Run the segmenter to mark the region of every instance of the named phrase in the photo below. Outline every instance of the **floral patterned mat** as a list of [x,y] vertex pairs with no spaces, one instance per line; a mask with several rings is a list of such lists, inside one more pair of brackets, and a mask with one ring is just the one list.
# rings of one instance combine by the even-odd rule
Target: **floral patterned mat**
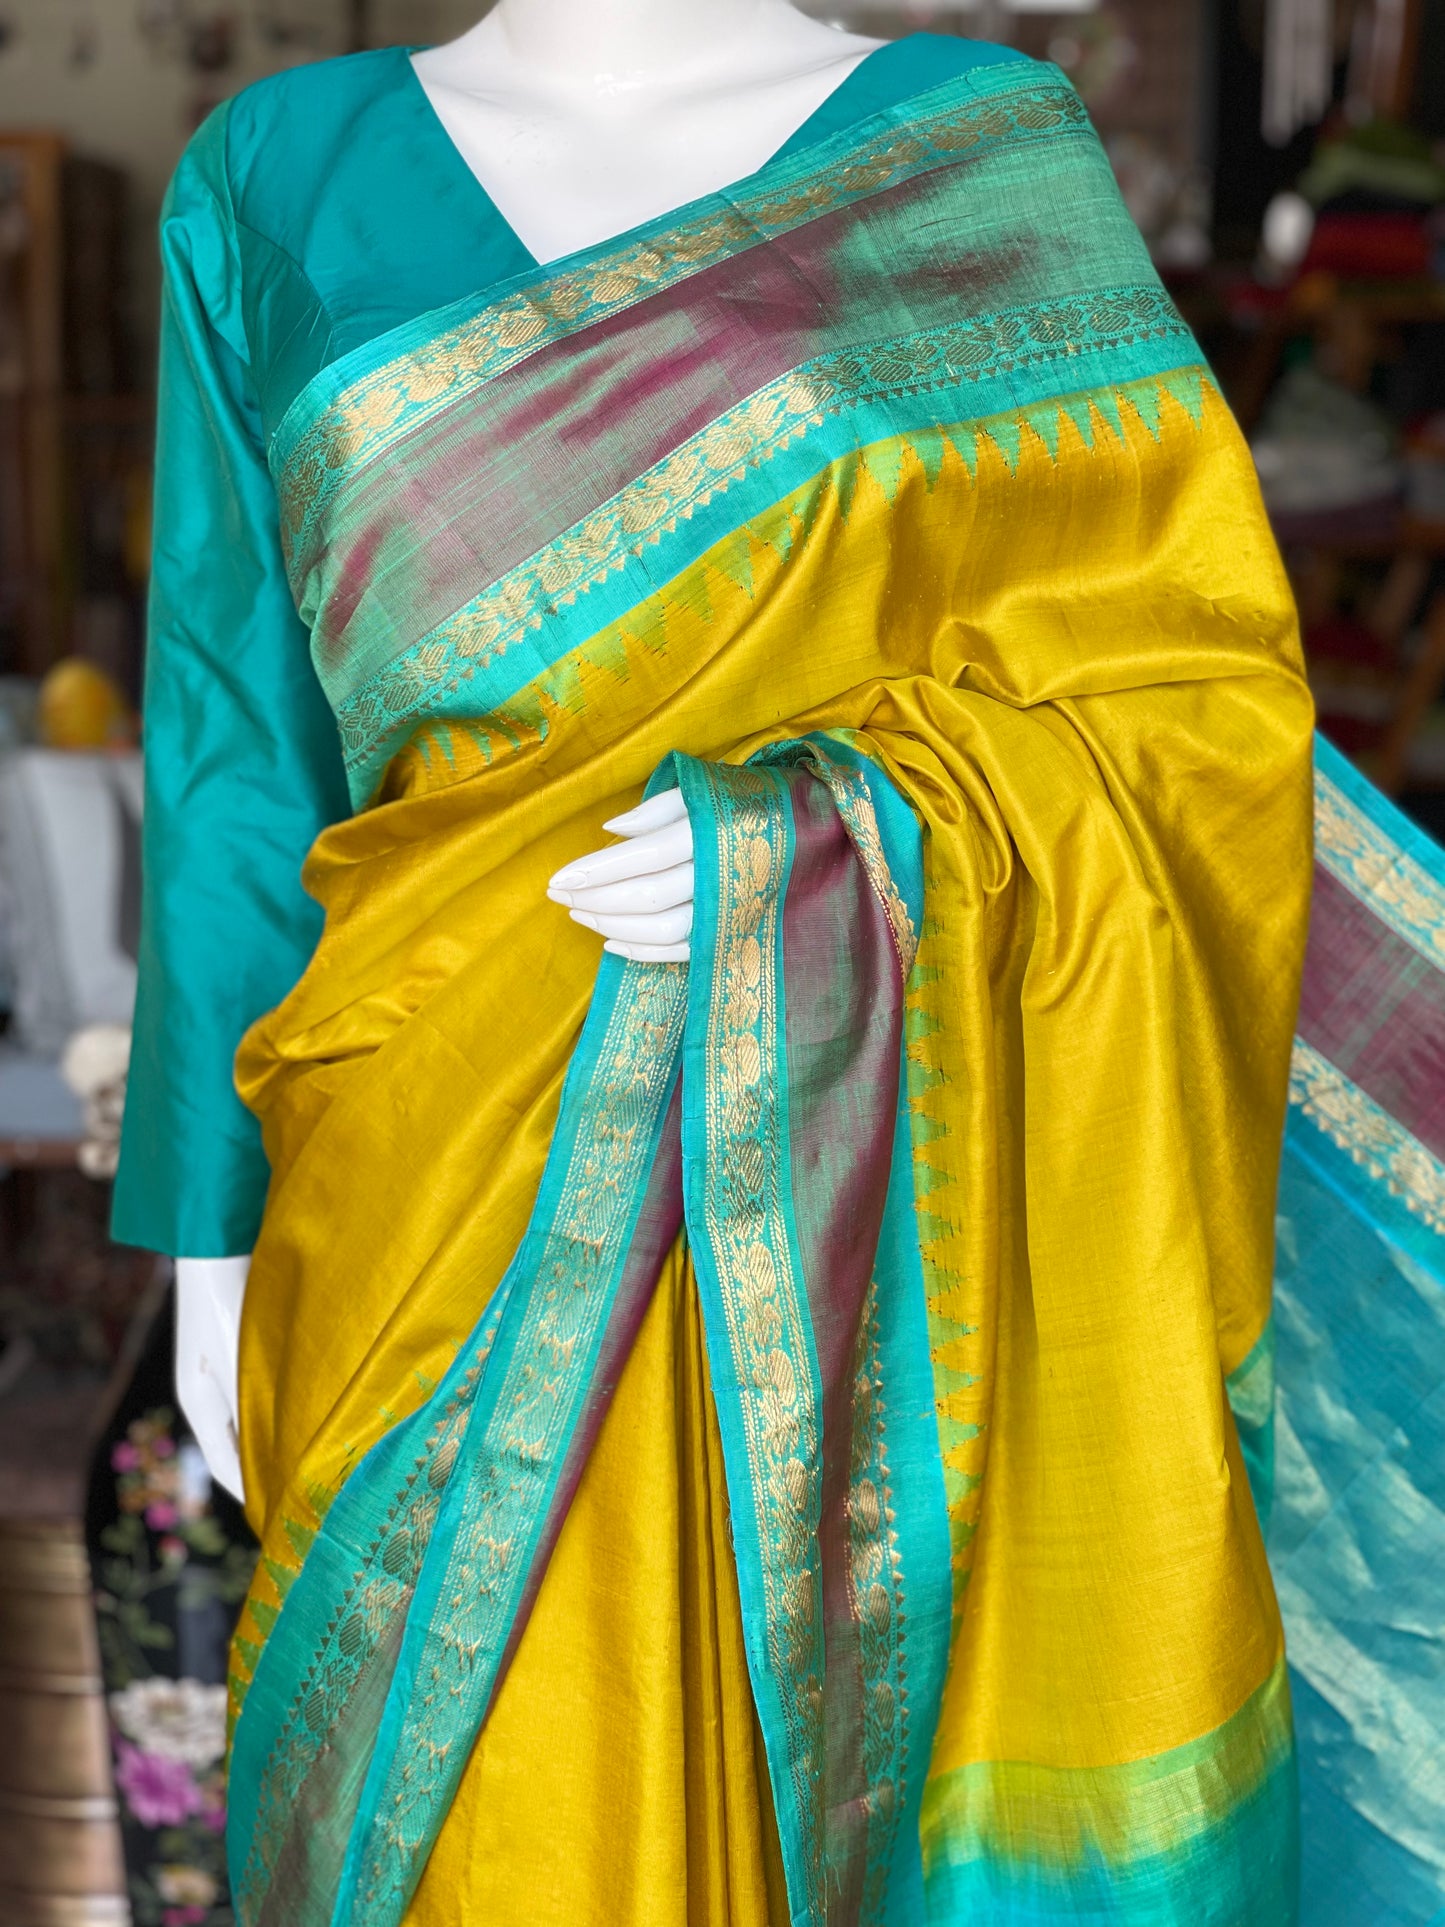
[[234,1620],[247,1588],[256,1550],[237,1505],[211,1483],[203,1458],[175,1411],[172,1386],[173,1314],[168,1300],[150,1327],[138,1365],[94,1460],[87,1515],[87,1542],[91,1559],[130,1899],[135,1927],[231,1927],[233,1917],[225,1874],[223,1760],[225,1745],[227,1648]]

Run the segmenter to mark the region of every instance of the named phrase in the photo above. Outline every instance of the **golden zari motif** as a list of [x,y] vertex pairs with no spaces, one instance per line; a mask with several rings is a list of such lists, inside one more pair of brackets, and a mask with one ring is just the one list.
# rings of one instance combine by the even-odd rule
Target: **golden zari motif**
[[[325,1641],[299,1682],[281,1736],[268,1762],[250,1855],[236,1882],[238,1900],[244,1907],[265,1894],[294,1820],[293,1805],[325,1744],[330,1722],[339,1717],[414,1589],[434,1529],[442,1495],[450,1479],[470,1421],[473,1400],[495,1338],[495,1325],[489,1325],[464,1378],[435,1422],[424,1448],[410,1465],[361,1566],[340,1598]],[[253,1631],[256,1660],[294,1573],[265,1558],[257,1569],[241,1622],[243,1631]],[[238,1718],[251,1680],[231,1672],[231,1720]]]
[[1317,772],[1315,791],[1316,858],[1330,874],[1362,902],[1399,937],[1434,964],[1445,963],[1445,889],[1395,841],[1322,772]]
[[912,970],[918,947],[918,938],[908,908],[898,890],[888,864],[871,795],[862,773],[815,753],[810,764],[829,791],[837,811],[851,839],[871,885],[884,909],[905,985]]
[[437,1803],[439,1781],[463,1759],[477,1726],[471,1699],[479,1681],[488,1695],[512,1627],[528,1566],[523,1536],[538,1506],[526,1468],[560,1472],[559,1448],[576,1422],[576,1403],[586,1378],[572,1364],[594,1341],[625,1255],[620,1243],[630,1200],[645,1183],[660,1118],[673,1082],[687,1001],[687,972],[681,965],[629,964],[598,1053],[597,1083],[570,1156],[560,1195],[564,1208],[547,1233],[504,1381],[489,1404],[491,1437],[475,1455],[434,1618],[428,1624],[426,1673],[413,1695],[359,1872],[356,1919],[368,1919],[373,1908],[396,1917],[398,1881],[419,1865],[427,1820]]
[[[281,424],[272,453],[280,494],[282,532],[288,551],[297,545],[340,472],[380,458],[399,436],[414,431],[439,411],[549,343],[576,332],[749,247],[912,176],[1005,141],[1089,134],[1088,114],[1062,76],[1058,84],[1033,84],[1000,98],[957,105],[919,121],[906,135],[891,125],[854,149],[846,166],[830,147],[792,187],[710,204],[694,220],[671,224],[571,269],[555,272],[486,307],[446,333],[364,375],[292,441],[292,418]],[[1038,66],[1029,62],[1019,70],[1036,77]]]
[[1290,1101],[1337,1146],[1383,1185],[1434,1231],[1445,1232],[1445,1165],[1331,1063],[1301,1039],[1295,1039],[1291,1066]]
[[793,1794],[810,1861],[808,1886],[815,1910],[821,1900],[824,1818],[822,1583],[815,1527],[821,1511],[822,1444],[809,1344],[785,1216],[786,1175],[778,1166],[786,1136],[778,1127],[779,924],[787,858],[787,832],[774,780],[759,772],[700,765],[712,789],[718,827],[718,936],[707,1028],[705,1218],[717,1268],[730,1350],[735,1364],[767,1606],[769,1658],[782,1708]]
[[[1039,318],[1017,335],[1010,316],[989,316],[928,336],[888,341],[867,352],[825,357],[778,380],[711,423],[584,521],[570,528],[366,680],[351,696],[333,695],[347,765],[361,763],[391,730],[501,659],[512,645],[634,558],[810,430],[849,407],[1081,352],[1088,329],[1114,328],[1120,341],[1187,333],[1171,301],[1158,290],[1123,288],[1101,291],[1092,303],[1067,303],[1073,333],[1043,335]],[[990,431],[986,420],[956,430],[959,439]]]
[[865,1927],[876,1921],[886,1895],[894,1836],[906,1795],[908,1759],[908,1722],[902,1577],[888,1468],[883,1380],[878,1338],[877,1280],[871,1285],[860,1325],[854,1383],[854,1423],[848,1511],[849,1545],[848,1581],[853,1620],[858,1627],[863,1684],[864,1766],[867,1779],[868,1875],[860,1918]]

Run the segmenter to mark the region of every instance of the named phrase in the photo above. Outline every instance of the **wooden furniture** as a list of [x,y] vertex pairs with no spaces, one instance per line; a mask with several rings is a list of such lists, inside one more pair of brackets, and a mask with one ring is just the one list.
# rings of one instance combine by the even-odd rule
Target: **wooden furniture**
[[0,1762],[0,1920],[12,1927],[120,1927],[129,1920],[88,1564],[79,1520],[11,1518],[0,1522],[0,1728],[7,1740]]
[[136,394],[124,299],[127,229],[125,176],[104,162],[73,156],[55,133],[0,131],[0,672],[38,676],[65,653],[86,654],[136,694],[140,667],[142,571],[124,536],[128,504],[145,498],[150,455],[152,407],[148,397]]
[[0,644],[9,670],[39,675],[63,650],[67,611],[63,426],[64,278],[62,204],[63,141],[55,134],[0,132],[0,201],[9,245],[0,261],[0,333],[5,345],[0,368]]

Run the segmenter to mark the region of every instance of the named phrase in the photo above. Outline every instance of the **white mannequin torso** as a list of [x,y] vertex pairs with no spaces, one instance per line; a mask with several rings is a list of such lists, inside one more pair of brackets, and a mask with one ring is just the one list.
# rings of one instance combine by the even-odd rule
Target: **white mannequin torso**
[[539,261],[547,262],[607,239],[739,180],[765,163],[878,43],[824,26],[797,12],[787,0],[502,0],[480,24],[454,42],[415,55],[413,64],[438,118],[505,220]]
[[[458,40],[413,56],[413,65],[439,120],[504,220],[538,261],[545,263],[617,235],[739,180],[764,165],[878,43],[840,32],[799,14],[788,0],[500,0],[486,18]],[[552,900],[635,956],[684,956],[691,922],[691,840],[686,818],[661,799],[611,826],[631,840],[566,867]],[[236,1426],[239,1328],[249,1257],[177,1259],[177,1386],[179,1400],[216,1480],[240,1496],[242,1481]]]

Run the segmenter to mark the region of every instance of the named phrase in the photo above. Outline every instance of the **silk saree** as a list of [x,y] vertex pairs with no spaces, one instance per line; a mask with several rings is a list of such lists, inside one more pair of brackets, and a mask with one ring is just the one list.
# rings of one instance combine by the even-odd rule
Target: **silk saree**
[[[356,816],[323,835],[307,867],[326,930],[302,983],[246,1037],[237,1082],[262,1125],[273,1177],[243,1327],[241,1440],[262,1559],[234,1649],[229,1849],[239,1917],[249,1924],[484,1920],[1279,1923],[1296,1917],[1298,1791],[1283,1634],[1253,1493],[1269,1495],[1275,1214],[1290,1079],[1358,1185],[1385,1167],[1349,1146],[1308,1056],[1368,1085],[1337,1038],[1293,1044],[1311,879],[1311,719],[1289,597],[1240,437],[1124,212],[1080,105],[1055,71],[1020,61],[973,71],[643,230],[402,327],[331,365],[298,395],[271,445],[290,581],[343,742]],[[689,966],[622,964],[542,903],[546,878],[644,790],[680,786],[696,835],[698,900]]]

